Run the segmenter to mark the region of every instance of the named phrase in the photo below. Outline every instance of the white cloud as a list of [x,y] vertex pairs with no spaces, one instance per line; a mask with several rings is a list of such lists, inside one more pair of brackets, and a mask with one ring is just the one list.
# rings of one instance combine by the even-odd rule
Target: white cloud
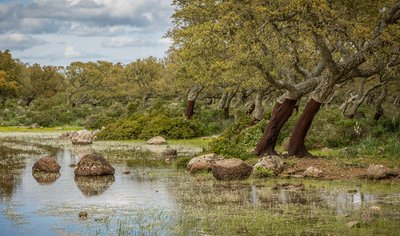
[[32,37],[33,36],[17,33],[8,33],[10,34],[6,34],[0,35],[0,48],[4,50],[4,49],[17,50],[23,50],[47,43],[43,40],[39,39]]
[[144,39],[140,39],[132,37],[120,36],[116,37],[113,37],[104,41],[102,45],[105,47],[115,48],[130,47],[136,47],[148,45],[150,43],[148,40]]
[[63,53],[65,57],[70,58],[77,58],[81,57],[83,53],[82,52],[77,50],[72,46],[67,46],[66,48],[65,46],[64,52],[65,53]]

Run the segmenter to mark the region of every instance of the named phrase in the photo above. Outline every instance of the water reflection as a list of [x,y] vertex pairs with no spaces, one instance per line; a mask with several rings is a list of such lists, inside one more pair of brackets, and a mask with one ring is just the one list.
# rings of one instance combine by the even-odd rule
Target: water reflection
[[32,173],[32,175],[37,182],[38,183],[42,185],[47,185],[51,184],[57,180],[60,176],[60,174],[58,173],[50,173],[38,172],[34,172],[36,173]]
[[103,176],[75,176],[74,180],[77,186],[80,190],[85,196],[94,196],[99,195],[105,192],[115,181],[115,179],[113,175],[107,175]]
[[[309,207],[327,210],[332,216],[353,213],[372,204],[383,204],[391,202],[394,209],[400,209],[399,194],[384,194],[377,191],[371,193],[360,188],[350,192],[345,188],[320,188],[310,187],[314,182],[304,183],[304,188],[282,188],[287,180],[263,180],[253,184],[253,180],[238,182],[219,182],[208,176],[193,177],[167,163],[148,152],[141,154],[130,149],[127,142],[121,148],[117,142],[108,147],[106,142],[93,145],[89,147],[74,147],[68,142],[45,140],[54,144],[54,151],[48,148],[35,154],[23,152],[28,149],[17,151],[10,140],[3,149],[0,135],[0,210],[0,233],[19,235],[24,234],[53,235],[59,231],[70,235],[74,233],[85,235],[106,234],[115,235],[121,219],[129,219],[124,225],[138,231],[128,231],[140,235],[143,231],[145,226],[157,230],[159,235],[169,235],[164,227],[176,228],[186,220],[185,210],[198,209],[203,211],[195,217],[197,223],[199,218],[210,221],[219,221],[219,218],[205,219],[211,216],[204,214],[203,210],[218,212],[217,218],[223,215],[234,216],[243,214],[242,210],[261,211],[276,213],[288,206],[302,210]],[[115,176],[83,177],[75,177],[72,165],[78,163],[81,155],[91,151],[101,152],[115,168]],[[47,154],[51,150],[61,167],[59,176],[47,176],[43,179],[32,175],[31,168],[37,157]],[[82,210],[88,211],[90,216],[87,222],[95,225],[91,231],[78,220],[78,213]],[[29,224],[16,225],[14,215],[21,215]],[[3,210],[13,208],[12,212],[7,215]],[[129,176],[121,173],[126,170],[130,170]],[[301,184],[302,180],[295,180],[293,184]],[[115,221],[107,221],[114,216]],[[97,233],[97,227],[103,231]],[[279,183],[279,188],[273,187]],[[95,219],[106,219],[101,221]]]

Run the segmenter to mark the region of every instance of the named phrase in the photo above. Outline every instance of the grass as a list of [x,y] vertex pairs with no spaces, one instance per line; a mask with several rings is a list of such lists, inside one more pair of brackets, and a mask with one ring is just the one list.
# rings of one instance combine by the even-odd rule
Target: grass
[[49,127],[37,128],[33,128],[17,126],[1,126],[0,128],[0,132],[47,132],[74,131],[83,129],[83,127],[75,126],[55,127]]

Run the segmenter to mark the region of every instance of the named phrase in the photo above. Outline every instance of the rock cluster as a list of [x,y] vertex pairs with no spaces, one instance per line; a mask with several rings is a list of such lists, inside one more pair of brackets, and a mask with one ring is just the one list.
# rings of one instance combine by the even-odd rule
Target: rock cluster
[[74,145],[85,145],[92,144],[95,137],[98,132],[100,132],[100,130],[88,131],[90,130],[83,129],[85,130],[75,131],[70,131],[63,133],[60,137],[59,135],[59,139],[70,139]]

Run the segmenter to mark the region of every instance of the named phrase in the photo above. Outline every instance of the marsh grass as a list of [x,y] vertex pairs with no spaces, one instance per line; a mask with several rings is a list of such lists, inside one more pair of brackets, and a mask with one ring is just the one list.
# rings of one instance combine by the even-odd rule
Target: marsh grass
[[[62,219],[63,224],[62,228],[67,234],[100,235],[396,235],[398,231],[398,221],[400,217],[400,186],[395,181],[374,181],[360,180],[346,181],[340,180],[328,181],[305,179],[286,179],[272,178],[260,179],[252,177],[242,181],[219,182],[214,179],[211,173],[204,173],[200,175],[191,175],[149,152],[138,150],[135,142],[97,142],[89,147],[72,146],[70,142],[56,140],[58,133],[18,133],[16,138],[9,133],[0,135],[5,142],[3,149],[15,158],[19,152],[50,152],[59,148],[67,148],[76,153],[92,150],[101,152],[113,163],[124,166],[132,171],[130,178],[149,184],[157,182],[165,186],[167,197],[171,203],[170,207],[156,208],[151,204],[138,208],[135,204],[125,205],[117,204],[93,205],[68,202],[64,204],[49,204],[38,210],[35,214]],[[330,159],[337,160],[338,165],[351,167],[368,164],[372,159],[358,157],[354,158],[335,157],[335,149]],[[16,222],[25,222],[24,218],[15,207],[10,206],[5,213]],[[282,184],[305,184],[305,191],[300,191],[273,188]],[[78,213],[82,210],[89,212],[89,217],[86,221],[79,220]],[[346,223],[353,220],[361,222],[359,228],[347,228]],[[377,212],[371,212],[370,207],[374,205],[380,206],[381,210]],[[11,159],[11,163],[18,162],[24,158]],[[4,169],[10,163],[4,162]],[[24,168],[18,165],[17,169]],[[293,165],[288,161],[287,165]]]

